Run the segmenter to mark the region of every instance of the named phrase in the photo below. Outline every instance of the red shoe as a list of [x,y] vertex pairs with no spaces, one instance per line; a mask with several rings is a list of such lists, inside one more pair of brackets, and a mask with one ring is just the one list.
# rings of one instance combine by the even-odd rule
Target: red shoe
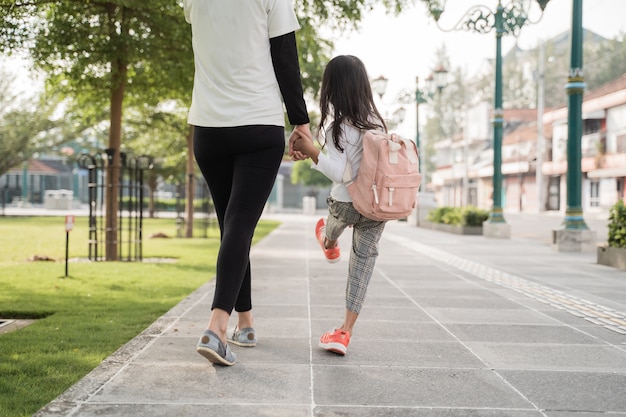
[[326,258],[329,263],[334,263],[339,262],[340,258],[340,250],[338,244],[333,248],[327,249],[324,244],[325,236],[325,222],[323,218],[318,220],[315,229],[315,234],[318,241],[323,251]]
[[350,342],[350,333],[339,329],[335,329],[335,330],[324,333],[320,338],[319,346],[324,349],[342,356],[346,354],[347,350],[347,347]]

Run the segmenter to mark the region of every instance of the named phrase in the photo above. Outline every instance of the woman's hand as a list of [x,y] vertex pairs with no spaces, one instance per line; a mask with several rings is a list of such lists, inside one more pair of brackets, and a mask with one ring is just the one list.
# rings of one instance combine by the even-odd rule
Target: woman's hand
[[[304,148],[302,145],[302,140],[313,144],[312,134],[310,130],[309,123],[304,125],[296,125],[289,139],[289,156],[294,160],[304,160],[310,156],[304,152]],[[297,146],[293,146],[298,142],[300,142]]]

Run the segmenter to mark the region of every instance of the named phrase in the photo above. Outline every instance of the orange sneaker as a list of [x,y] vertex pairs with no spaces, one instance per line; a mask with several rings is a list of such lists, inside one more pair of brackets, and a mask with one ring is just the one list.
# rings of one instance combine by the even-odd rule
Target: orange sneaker
[[329,263],[334,263],[339,262],[340,258],[340,250],[338,244],[333,248],[326,249],[324,244],[325,238],[325,220],[322,218],[318,220],[315,229],[315,234],[318,241],[323,251],[326,258]]
[[324,333],[320,338],[319,346],[324,349],[342,356],[345,355],[347,351],[347,347],[350,342],[350,333],[339,329],[335,329],[335,330]]

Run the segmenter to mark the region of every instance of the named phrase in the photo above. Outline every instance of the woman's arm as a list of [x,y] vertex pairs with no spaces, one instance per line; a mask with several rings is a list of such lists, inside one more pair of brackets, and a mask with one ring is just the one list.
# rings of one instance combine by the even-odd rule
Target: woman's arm
[[309,123],[309,119],[306,104],[304,99],[296,43],[295,32],[291,32],[284,35],[275,37],[270,39],[271,55],[275,74],[286,108],[289,121],[292,125],[303,125]]

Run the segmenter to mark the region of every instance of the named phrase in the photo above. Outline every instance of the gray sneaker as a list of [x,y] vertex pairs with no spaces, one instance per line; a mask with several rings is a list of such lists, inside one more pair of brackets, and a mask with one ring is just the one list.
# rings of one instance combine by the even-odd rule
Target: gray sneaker
[[236,360],[236,355],[229,349],[228,345],[223,343],[220,339],[217,334],[210,330],[205,330],[197,345],[197,352],[214,364],[225,365],[231,366],[235,364]]
[[247,347],[252,347],[256,346],[256,342],[257,342],[254,329],[252,328],[248,328],[238,329],[236,326],[232,335],[228,340],[229,342],[234,344],[238,346]]

